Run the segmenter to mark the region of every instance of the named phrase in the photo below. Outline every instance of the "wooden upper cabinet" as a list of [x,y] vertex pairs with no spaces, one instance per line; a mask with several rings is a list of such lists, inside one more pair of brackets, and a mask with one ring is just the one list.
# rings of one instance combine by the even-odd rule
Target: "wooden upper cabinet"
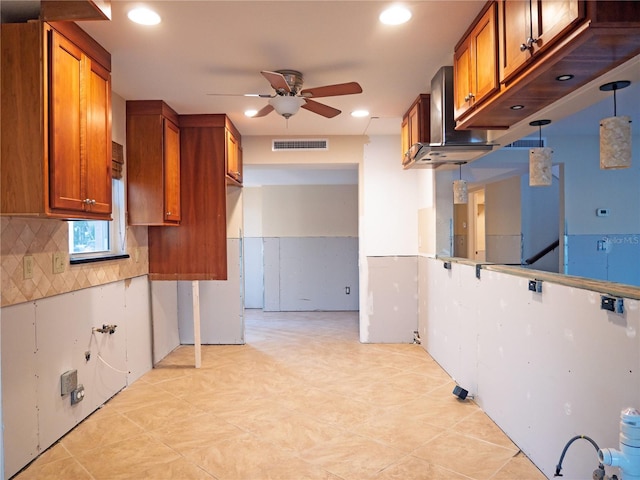
[[128,221],[130,225],[178,225],[181,219],[180,184],[181,167],[180,154],[180,130],[178,126],[178,115],[165,102],[158,100],[149,101],[126,101],[127,125],[127,189]]
[[242,152],[238,134],[230,129],[226,129],[226,173],[231,185],[242,185]]
[[584,9],[580,0],[533,0],[526,2],[519,0],[500,0],[501,49],[500,82],[507,82],[531,62],[533,58],[541,52],[549,48],[567,32],[578,21],[584,17]]
[[75,219],[110,220],[112,204],[111,189],[111,102],[110,55],[75,24],[67,22],[52,24],[37,22],[2,25],[2,157],[1,214]]
[[227,151],[230,132],[234,132],[236,140],[240,139],[234,126],[225,114],[197,115],[179,115],[181,163],[181,195],[182,217],[178,228],[149,227],[149,275],[151,280],[227,280],[227,186],[229,182]]
[[430,139],[430,94],[420,94],[414,101],[403,117],[401,129],[402,162],[403,166],[409,166],[411,159],[412,146],[417,143],[429,143]]
[[495,3],[491,3],[482,11],[481,15],[458,45],[454,52],[454,116],[457,120],[477,104],[485,100],[498,90],[497,53],[497,8]]

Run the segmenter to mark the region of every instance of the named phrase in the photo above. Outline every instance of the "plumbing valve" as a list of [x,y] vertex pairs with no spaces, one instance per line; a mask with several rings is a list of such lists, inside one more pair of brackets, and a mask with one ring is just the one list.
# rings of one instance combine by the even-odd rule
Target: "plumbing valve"
[[598,453],[599,460],[605,465],[615,467],[619,467],[621,472],[621,480],[640,480],[640,411],[634,408],[627,408],[621,412],[620,433],[620,450],[609,448],[600,449]]
[[94,331],[101,333],[107,333],[111,334],[115,333],[115,332],[117,325],[110,325],[102,324],[104,325],[100,328],[94,328]]

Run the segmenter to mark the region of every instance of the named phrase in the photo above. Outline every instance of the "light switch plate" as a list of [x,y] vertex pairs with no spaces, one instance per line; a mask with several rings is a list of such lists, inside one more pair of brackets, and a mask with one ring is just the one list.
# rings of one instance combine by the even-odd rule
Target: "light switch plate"
[[56,274],[63,273],[65,270],[65,255],[61,252],[55,252],[53,255],[53,273]]
[[25,255],[23,258],[23,279],[28,280],[26,279],[31,279],[33,278],[34,264],[34,259],[32,255]]

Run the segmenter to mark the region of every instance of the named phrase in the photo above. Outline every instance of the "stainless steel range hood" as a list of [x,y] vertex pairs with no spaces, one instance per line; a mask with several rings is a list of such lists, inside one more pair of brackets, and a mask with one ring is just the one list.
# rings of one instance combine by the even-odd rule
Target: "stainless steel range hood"
[[434,167],[445,164],[468,162],[477,158],[491,151],[495,146],[487,142],[487,132],[483,130],[455,130],[454,112],[453,67],[449,66],[442,66],[431,81],[430,112],[430,143],[419,143],[412,146],[409,153],[412,162],[415,166]]

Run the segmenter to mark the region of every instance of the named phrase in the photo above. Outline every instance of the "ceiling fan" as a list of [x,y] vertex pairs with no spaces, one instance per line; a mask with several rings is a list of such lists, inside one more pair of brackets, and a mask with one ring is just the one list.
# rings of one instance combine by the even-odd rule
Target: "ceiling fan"
[[278,70],[274,71],[260,71],[275,91],[273,95],[266,94],[248,95],[269,98],[268,104],[258,111],[253,117],[264,117],[274,110],[283,117],[287,119],[296,113],[302,108],[328,118],[333,118],[342,112],[338,109],[315,101],[312,98],[357,94],[362,93],[362,87],[356,82],[352,82],[330,85],[307,89],[301,89],[303,84],[303,76],[298,70]]

